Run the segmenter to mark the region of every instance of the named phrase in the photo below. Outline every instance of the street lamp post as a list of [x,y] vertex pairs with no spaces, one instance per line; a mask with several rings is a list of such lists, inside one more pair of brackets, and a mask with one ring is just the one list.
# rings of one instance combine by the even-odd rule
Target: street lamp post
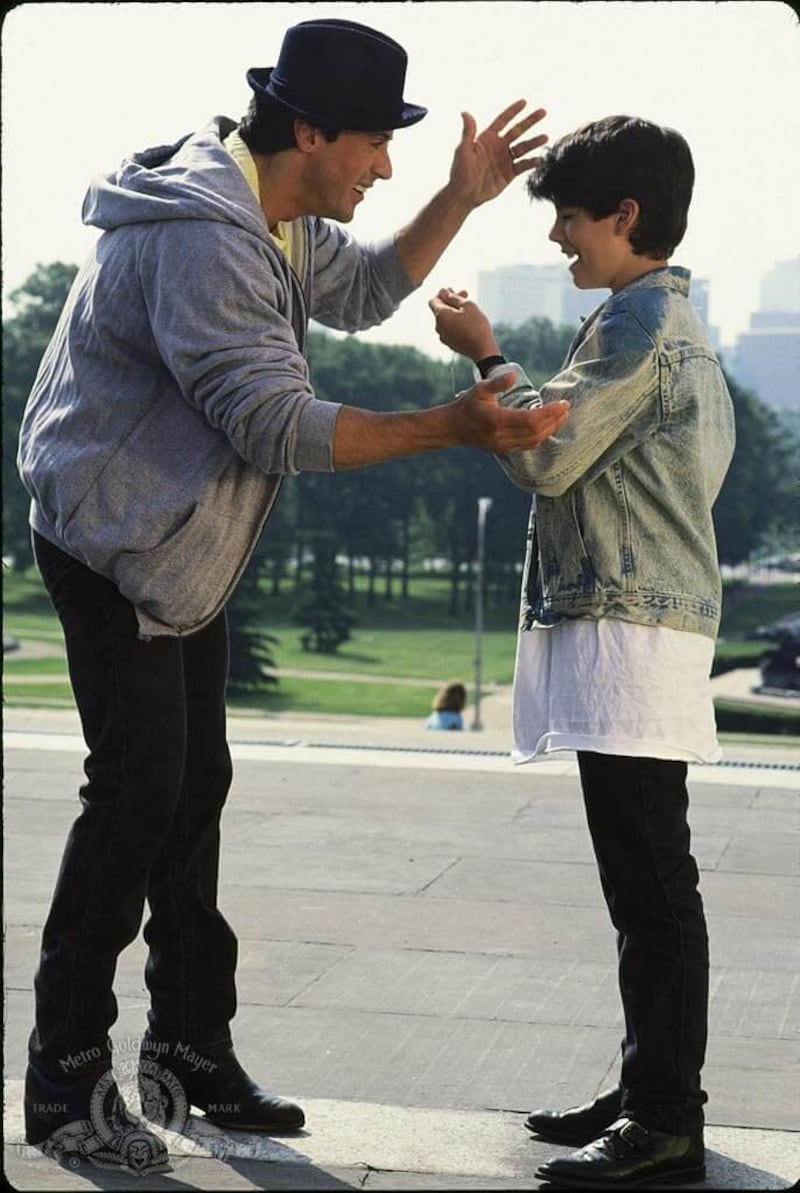
[[486,517],[493,503],[490,497],[479,497],[478,502],[477,545],[477,562],[475,586],[475,690],[474,717],[471,728],[474,732],[483,728],[480,718],[482,652],[484,574],[485,538]]

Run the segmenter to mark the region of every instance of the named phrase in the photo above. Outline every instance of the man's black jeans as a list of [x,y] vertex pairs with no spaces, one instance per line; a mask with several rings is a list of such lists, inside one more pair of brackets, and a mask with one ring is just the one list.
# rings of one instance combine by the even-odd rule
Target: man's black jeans
[[146,899],[151,913],[143,933],[150,950],[145,975],[151,997],[150,1028],[158,1038],[203,1045],[230,1039],[229,1023],[235,1012],[236,937],[217,908],[220,815],[232,778],[225,722],[225,687],[229,659],[225,612],[193,636],[140,639],[134,609],[113,584],[35,534],[35,558],[64,630],[70,676],[88,750],[80,796],[83,807],[68,836],[53,899],[43,933],[41,958],[35,980],[36,1024],[30,1040],[30,1058],[40,1068],[62,1076],[76,1070],[69,1060],[86,1059],[106,1050],[108,1030],[118,1014],[112,988],[118,955],[139,933]]
[[696,864],[691,854],[685,762],[578,752],[578,759],[586,810],[603,891],[618,938],[619,977],[626,1031],[622,1063],[623,1113],[651,1129],[687,1135],[702,1133],[704,1095],[700,1082],[707,1037],[708,978],[708,940]]

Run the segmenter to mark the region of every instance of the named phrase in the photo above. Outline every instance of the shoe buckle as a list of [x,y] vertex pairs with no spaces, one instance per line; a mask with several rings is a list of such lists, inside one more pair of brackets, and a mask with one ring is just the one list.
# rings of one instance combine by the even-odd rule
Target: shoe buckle
[[647,1144],[649,1136],[648,1130],[630,1118],[623,1121],[618,1130],[619,1137],[638,1150],[644,1150]]

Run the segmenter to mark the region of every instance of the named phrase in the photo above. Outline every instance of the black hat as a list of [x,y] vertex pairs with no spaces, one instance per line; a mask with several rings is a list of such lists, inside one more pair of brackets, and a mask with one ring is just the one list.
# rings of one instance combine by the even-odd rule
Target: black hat
[[257,96],[270,96],[301,118],[317,126],[363,131],[379,131],[410,126],[426,116],[427,108],[405,103],[402,97],[408,56],[398,43],[374,29],[345,20],[329,19],[303,22],[287,30],[275,68],[251,68],[247,74],[247,81]]

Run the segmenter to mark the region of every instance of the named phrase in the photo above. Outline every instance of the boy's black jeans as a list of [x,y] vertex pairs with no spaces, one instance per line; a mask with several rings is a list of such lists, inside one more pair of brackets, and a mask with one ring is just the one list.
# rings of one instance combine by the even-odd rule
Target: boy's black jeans
[[708,940],[695,860],[691,854],[685,762],[578,752],[578,760],[586,810],[603,891],[618,938],[619,980],[626,1030],[622,1064],[623,1113],[648,1128],[678,1135],[702,1135],[704,1094],[700,1082],[707,1037],[708,979]]
[[235,979],[237,939],[217,908],[220,815],[232,778],[225,722],[225,689],[228,661],[227,627],[224,611],[206,629],[187,637],[139,639],[134,609],[114,585],[35,533],[34,548],[37,563],[64,630],[70,676],[88,748],[80,813],[69,833],[43,937],[40,962],[35,979],[35,1025],[30,1042],[30,1058],[38,1067],[61,1077],[76,1074],[107,1049],[107,1031],[118,1015],[112,987],[118,955],[138,935],[146,899],[151,913],[143,933],[150,950],[145,975],[151,998],[150,1029],[158,1038],[202,1044],[230,1040],[229,1023],[236,1010]]

